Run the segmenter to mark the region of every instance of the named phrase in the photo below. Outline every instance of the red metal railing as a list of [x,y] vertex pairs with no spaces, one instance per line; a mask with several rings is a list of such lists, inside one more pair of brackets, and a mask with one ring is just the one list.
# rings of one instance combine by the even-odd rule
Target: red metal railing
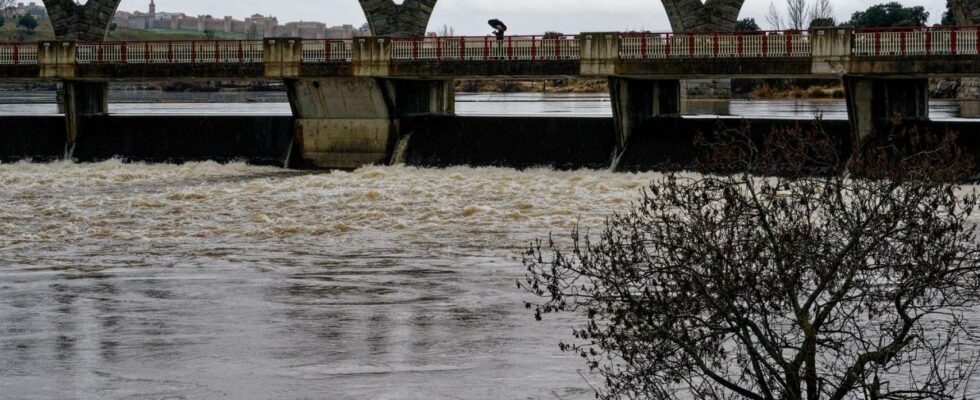
[[810,57],[812,53],[811,37],[807,31],[785,31],[708,32],[654,33],[626,33],[620,35],[620,57],[624,59],[714,58],[765,58],[788,57]]
[[304,40],[302,44],[302,62],[307,63],[346,62],[351,61],[353,53],[352,46],[352,40],[348,39],[327,39],[325,40]]
[[857,56],[918,56],[941,55],[980,55],[980,26],[940,26],[936,27],[901,27],[856,29],[854,33],[853,54]]
[[211,40],[209,41],[157,41],[135,42],[84,42],[76,45],[76,62],[80,64],[141,64],[216,63],[263,63],[263,43],[259,41],[241,41]]
[[4,43],[0,42],[0,65],[33,65],[37,64],[38,43]]
[[491,36],[483,37],[435,37],[413,38],[393,38],[391,44],[391,59],[396,60],[423,60],[446,61],[486,60],[579,60],[579,45],[577,36],[546,37],[540,36],[507,36],[499,39]]

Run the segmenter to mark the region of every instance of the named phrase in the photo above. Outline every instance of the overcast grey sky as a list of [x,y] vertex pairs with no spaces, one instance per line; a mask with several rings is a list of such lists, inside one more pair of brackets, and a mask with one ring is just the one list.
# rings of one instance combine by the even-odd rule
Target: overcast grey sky
[[[453,26],[457,34],[472,35],[484,35],[491,31],[485,22],[491,18],[500,18],[508,24],[512,34],[537,34],[549,30],[571,33],[590,31],[614,31],[646,29],[656,31],[670,30],[666,15],[660,0],[439,0],[429,27],[431,32],[444,25]],[[325,22],[329,25],[351,24],[358,26],[366,21],[357,0],[156,0],[158,11],[183,12],[191,15],[206,14],[217,16],[231,15],[238,19],[256,13],[276,15],[281,23],[301,20]],[[835,8],[838,20],[846,20],[854,12],[888,0],[831,0]],[[741,17],[753,17],[766,29],[764,16],[771,0],[746,0]],[[922,0],[917,2],[899,1],[904,4],[923,5],[930,13],[930,22],[938,22],[945,8],[945,0]],[[147,9],[149,0],[123,0],[119,9],[129,11]],[[775,0],[778,6],[785,8],[785,0]]]

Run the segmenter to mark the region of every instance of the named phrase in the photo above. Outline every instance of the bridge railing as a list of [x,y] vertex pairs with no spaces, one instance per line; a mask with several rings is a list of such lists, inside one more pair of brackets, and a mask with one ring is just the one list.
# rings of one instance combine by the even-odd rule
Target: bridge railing
[[37,65],[38,43],[0,43],[0,65]]
[[145,42],[97,42],[79,43],[76,47],[76,62],[80,64],[174,64],[259,63],[263,63],[263,43],[259,41],[147,41]]
[[854,35],[853,54],[857,56],[910,56],[933,55],[980,55],[980,26],[970,26],[968,27],[932,27],[861,29],[855,31]]
[[682,33],[628,33],[620,35],[620,57],[626,59],[712,58],[765,58],[788,57],[810,57],[812,53],[812,44],[808,33],[799,31],[763,31],[757,32]]
[[346,62],[350,62],[353,56],[352,43],[351,39],[329,40],[304,40],[302,43],[302,62],[307,63]]
[[575,36],[548,37],[534,36],[509,36],[499,39],[489,36],[484,37],[436,37],[414,38],[393,38],[391,45],[392,52],[391,59],[396,60],[472,61],[477,60],[504,60],[508,61],[523,60],[531,61],[546,60],[577,60],[580,56],[579,38]]

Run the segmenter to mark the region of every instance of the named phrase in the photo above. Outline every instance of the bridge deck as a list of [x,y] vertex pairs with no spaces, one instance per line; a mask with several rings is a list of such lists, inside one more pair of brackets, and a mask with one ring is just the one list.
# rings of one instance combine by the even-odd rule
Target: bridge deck
[[653,78],[749,77],[832,77],[844,75],[947,76],[980,75],[980,27],[940,27],[936,28],[898,28],[883,30],[820,29],[808,31],[729,32],[707,33],[586,33],[575,36],[548,37],[518,36],[499,39],[488,37],[362,38],[347,40],[306,40],[285,38],[249,41],[53,42],[27,43],[0,43],[0,78],[5,79],[214,79],[299,77],[366,76],[431,79],[521,77],[527,78],[628,76]]

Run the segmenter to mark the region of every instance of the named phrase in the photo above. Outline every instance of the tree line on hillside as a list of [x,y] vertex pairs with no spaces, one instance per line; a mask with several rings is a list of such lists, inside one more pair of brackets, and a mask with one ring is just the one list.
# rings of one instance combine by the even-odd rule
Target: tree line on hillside
[[[769,10],[765,17],[769,27],[775,30],[803,30],[816,27],[830,27],[837,26],[863,28],[908,26],[921,27],[926,26],[930,14],[921,6],[904,6],[898,2],[883,3],[874,5],[865,10],[853,13],[848,21],[837,23],[834,17],[834,9],[829,0],[786,0],[785,12],[781,11],[774,3],[770,4]],[[757,31],[762,29],[754,18],[745,18],[738,21],[736,25],[736,31]],[[955,25],[951,13],[948,9],[943,16],[942,25]]]
[[[38,27],[39,23],[37,19],[33,15],[27,14],[14,19],[16,22],[16,26],[24,29],[32,33]],[[2,27],[6,24],[7,20],[6,16],[0,15],[0,27]]]

